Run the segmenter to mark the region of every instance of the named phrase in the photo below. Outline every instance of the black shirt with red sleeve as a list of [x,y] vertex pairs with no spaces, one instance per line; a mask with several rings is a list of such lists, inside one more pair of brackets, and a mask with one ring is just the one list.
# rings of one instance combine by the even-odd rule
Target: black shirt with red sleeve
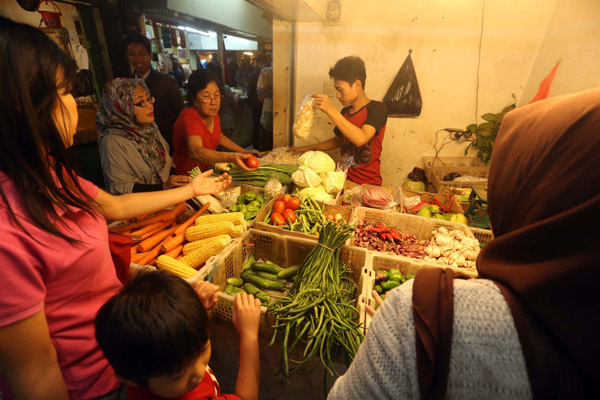
[[335,135],[343,137],[344,142],[341,148],[342,154],[347,154],[354,157],[354,163],[357,165],[352,167],[348,170],[348,179],[357,184],[365,184],[382,185],[382,179],[380,173],[380,158],[387,120],[387,108],[384,103],[372,100],[370,102],[354,114],[349,113],[351,106],[344,107],[341,111],[341,114],[354,125],[362,129],[363,125],[369,125],[375,128],[375,134],[369,142],[361,147],[357,147],[345,137],[344,137],[337,126],[334,130]]

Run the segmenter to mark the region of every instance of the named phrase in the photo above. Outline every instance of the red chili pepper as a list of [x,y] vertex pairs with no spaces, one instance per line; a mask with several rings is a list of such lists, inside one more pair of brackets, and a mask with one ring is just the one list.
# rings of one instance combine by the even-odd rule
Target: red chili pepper
[[395,229],[391,229],[389,232],[390,235],[393,239],[398,240],[401,238],[400,233]]
[[380,226],[382,227],[376,227],[368,228],[367,231],[372,232],[380,233],[384,233],[388,231],[388,228],[384,226]]
[[382,239],[388,241],[392,240],[392,237],[390,233],[382,233],[381,235]]

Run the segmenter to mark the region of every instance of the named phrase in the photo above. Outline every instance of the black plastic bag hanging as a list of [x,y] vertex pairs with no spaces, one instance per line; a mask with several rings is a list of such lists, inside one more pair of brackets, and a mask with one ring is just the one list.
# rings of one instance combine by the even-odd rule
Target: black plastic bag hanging
[[410,117],[419,116],[421,112],[422,100],[417,79],[415,70],[412,62],[411,55],[412,50],[409,50],[409,53],[382,101],[386,104],[388,111],[388,116],[393,117]]

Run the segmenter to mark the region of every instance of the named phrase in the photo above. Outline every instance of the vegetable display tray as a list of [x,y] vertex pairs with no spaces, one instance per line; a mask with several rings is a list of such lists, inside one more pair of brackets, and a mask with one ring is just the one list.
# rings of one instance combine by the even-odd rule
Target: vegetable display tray
[[[489,167],[486,166],[482,167],[433,167],[432,179],[428,179],[436,192],[441,192],[446,189],[454,187],[463,188],[469,188],[473,186],[487,186],[487,182],[489,173]],[[460,180],[444,181],[443,178],[450,173],[457,173],[463,176],[470,176],[476,178],[476,179],[465,181]]]
[[[381,253],[372,256],[371,262],[372,264],[372,268],[364,278],[364,292],[363,296],[360,300],[364,305],[368,305],[375,308],[376,302],[372,295],[372,291],[375,285],[376,278],[375,280],[376,271],[383,270],[388,271],[393,268],[397,268],[405,276],[408,274],[415,274],[421,269],[434,267],[430,264],[426,264],[416,260],[408,259],[404,257],[401,259],[395,256]],[[365,310],[365,316],[364,323],[366,332],[371,322],[372,317]]]
[[[253,224],[253,228],[264,231],[276,233],[282,235],[298,238],[313,240],[318,240],[318,235],[311,235],[301,232],[294,231],[270,224],[263,221],[271,209],[276,199],[272,199],[257,215]],[[324,210],[324,214],[341,214],[344,219],[348,222],[351,222],[353,210],[351,208],[342,206],[330,205],[326,204]]]
[[[427,240],[431,238],[433,234],[433,230],[439,227],[444,227],[450,230],[460,230],[464,232],[466,236],[475,237],[471,229],[464,224],[432,218],[425,218],[406,214],[390,212],[362,207],[356,207],[353,214],[352,223],[357,225],[363,219],[370,221],[382,223],[389,227],[395,228],[404,234],[416,235],[418,240]],[[375,255],[387,254],[400,262],[402,260],[409,260],[413,263],[440,268],[450,268],[473,277],[477,277],[477,272],[475,268],[462,268],[458,267],[454,268],[448,265],[431,261],[425,261],[420,259],[407,257],[391,253],[384,253],[372,250],[366,250]],[[350,239],[350,245],[354,247],[355,238]],[[371,267],[375,268],[374,263]]]
[[[242,235],[218,255],[207,261],[203,270],[208,280],[219,286],[219,298],[217,303],[211,311],[211,317],[231,322],[234,297],[224,293],[227,278],[241,276],[243,263],[252,253],[256,260],[269,260],[284,268],[301,264],[309,253],[317,246],[317,241],[285,236],[275,233],[251,229]],[[360,314],[364,315],[363,305],[358,303],[358,299],[363,293],[364,266],[370,269],[370,257],[367,250],[355,247],[345,246],[341,248],[340,255],[341,260],[346,263],[352,272],[351,276],[357,285],[356,304]],[[266,316],[267,307],[261,306],[261,321],[259,331],[261,335],[272,335],[271,323]],[[281,295],[280,291],[271,293]]]
[[450,170],[444,174],[445,168],[466,167],[475,167],[474,172],[480,171],[489,170],[489,166],[484,165],[477,157],[449,157],[444,156],[440,157],[430,156],[423,156],[422,159],[426,177],[431,183],[433,180],[433,176],[439,174],[440,178],[453,171]]

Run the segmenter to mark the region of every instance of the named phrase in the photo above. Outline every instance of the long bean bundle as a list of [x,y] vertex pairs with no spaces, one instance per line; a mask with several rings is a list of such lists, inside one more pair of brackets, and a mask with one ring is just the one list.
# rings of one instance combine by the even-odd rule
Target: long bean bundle
[[[274,343],[277,336],[281,334],[282,350],[282,371],[286,378],[295,373],[310,373],[321,362],[330,373],[338,375],[333,365],[331,354],[333,350],[341,346],[350,360],[354,358],[363,338],[359,324],[355,322],[358,318],[358,311],[353,305],[356,293],[356,285],[351,278],[349,269],[340,259],[340,249],[353,232],[354,228],[344,223],[331,223],[324,226],[319,237],[318,245],[311,251],[302,264],[294,284],[289,291],[288,296],[269,306],[269,312],[276,316],[276,321],[273,327],[275,331],[270,345]],[[318,354],[320,361],[311,362]],[[304,343],[304,350],[300,350],[300,343]]]
[[279,164],[277,165],[264,165],[253,171],[245,171],[235,167],[230,169],[229,174],[233,181],[240,182],[256,186],[264,186],[269,180],[274,173],[278,173],[279,181],[284,185],[291,183],[291,175],[297,170],[298,166],[293,164]]

